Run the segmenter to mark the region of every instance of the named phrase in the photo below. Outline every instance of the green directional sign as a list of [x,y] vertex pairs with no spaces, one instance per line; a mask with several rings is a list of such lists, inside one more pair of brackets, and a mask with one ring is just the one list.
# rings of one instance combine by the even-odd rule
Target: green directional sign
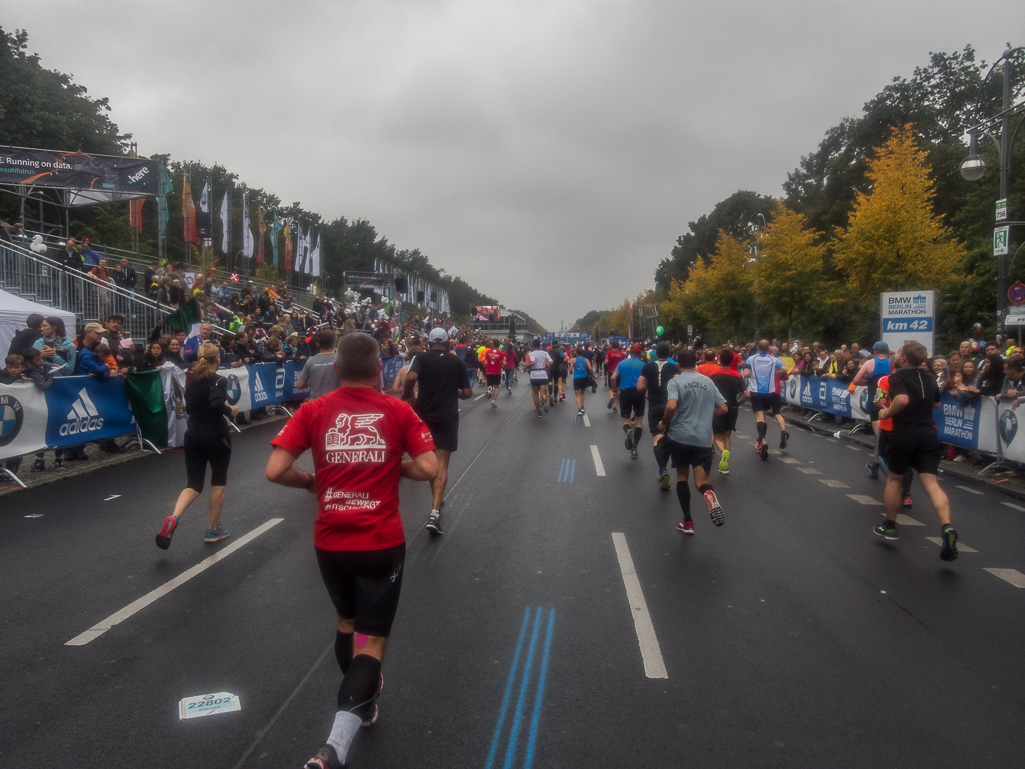
[[1009,226],[994,228],[993,239],[993,256],[1006,255],[1009,253]]
[[995,216],[995,221],[1006,221],[1008,218],[1008,212],[1007,199],[1000,199],[996,201]]

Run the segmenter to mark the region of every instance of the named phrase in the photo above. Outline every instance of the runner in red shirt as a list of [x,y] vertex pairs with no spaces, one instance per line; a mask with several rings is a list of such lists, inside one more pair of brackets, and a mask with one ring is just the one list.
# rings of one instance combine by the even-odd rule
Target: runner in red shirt
[[626,353],[621,349],[619,341],[613,341],[611,348],[607,353],[605,359],[606,379],[609,389],[610,399],[606,408],[612,409],[613,414],[617,413],[616,404],[619,396],[619,392],[612,381],[611,377],[619,363],[627,358]]
[[483,355],[487,385],[487,393],[491,399],[491,408],[497,408],[496,402],[500,388],[502,374],[505,366],[506,354],[500,350],[498,340],[492,339],[488,350]]
[[[439,471],[430,432],[409,405],[375,390],[382,365],[378,343],[368,334],[349,334],[340,341],[334,365],[341,380],[339,389],[301,406],[272,442],[274,449],[266,467],[266,479],[282,485],[303,488],[318,496],[318,514],[314,531],[314,543],[321,574],[338,615],[334,654],[343,673],[334,723],[326,744],[306,764],[306,769],[339,769],[345,765],[348,748],[361,725],[368,726],[377,719],[377,698],[383,684],[381,667],[400,593],[406,544],[399,509],[398,487],[400,475],[415,480],[433,480]],[[294,468],[294,462],[310,448],[315,470],[313,474]],[[353,641],[355,631],[367,635],[367,643],[355,654]]]

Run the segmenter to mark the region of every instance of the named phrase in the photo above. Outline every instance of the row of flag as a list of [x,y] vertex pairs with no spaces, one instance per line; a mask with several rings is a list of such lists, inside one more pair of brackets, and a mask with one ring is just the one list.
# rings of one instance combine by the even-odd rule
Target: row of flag
[[[396,294],[400,300],[407,303],[420,305],[444,314],[451,313],[448,291],[427,280],[421,279],[418,274],[414,273],[405,276],[405,290],[396,289]],[[374,271],[380,273],[397,274],[397,268],[387,263],[375,258]]]
[[[246,259],[255,259],[256,264],[268,263],[314,277],[322,275],[322,238],[318,231],[315,242],[312,228],[303,233],[301,225],[296,226],[295,248],[290,221],[281,222],[276,215],[268,228],[262,209],[257,208],[256,232],[254,232],[247,201],[243,195],[242,214],[242,247],[239,254]],[[209,180],[205,182],[197,205],[192,193],[190,179],[186,176],[183,183],[182,206],[185,240],[197,246],[213,247],[211,192]],[[225,190],[218,213],[221,224],[221,236],[220,251],[230,255],[230,192]],[[130,225],[142,231],[141,199],[130,207]],[[268,230],[270,234],[271,258],[266,259],[265,246]],[[279,261],[279,236],[284,239],[284,259]],[[138,202],[138,209],[133,205]]]

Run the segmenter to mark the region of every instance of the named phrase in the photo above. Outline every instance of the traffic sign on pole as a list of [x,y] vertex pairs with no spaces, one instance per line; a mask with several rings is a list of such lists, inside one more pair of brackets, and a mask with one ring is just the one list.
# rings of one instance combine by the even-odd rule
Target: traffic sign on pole
[[1008,217],[1008,213],[1007,198],[1003,199],[996,200],[995,221],[1005,221]]
[[1009,226],[1002,226],[994,229],[993,236],[993,256],[1007,255],[1009,252]]
[[1011,303],[1017,306],[1020,305],[1025,304],[1025,285],[1020,281],[1016,281],[1008,290],[1008,298]]

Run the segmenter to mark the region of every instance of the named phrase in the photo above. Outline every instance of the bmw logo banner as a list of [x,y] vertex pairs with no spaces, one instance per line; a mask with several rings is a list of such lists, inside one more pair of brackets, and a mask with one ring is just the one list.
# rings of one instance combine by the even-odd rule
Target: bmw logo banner
[[44,392],[31,383],[0,385],[0,459],[16,456],[43,449],[46,445],[47,406]]

